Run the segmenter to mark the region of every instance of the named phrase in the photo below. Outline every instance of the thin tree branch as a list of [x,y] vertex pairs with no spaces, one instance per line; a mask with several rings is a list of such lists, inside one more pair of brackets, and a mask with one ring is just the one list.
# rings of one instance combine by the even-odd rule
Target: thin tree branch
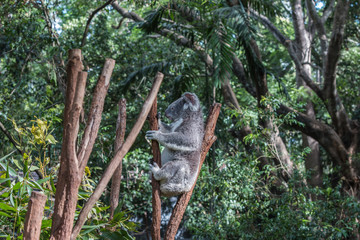
[[86,42],[86,38],[89,28],[91,22],[95,15],[104,8],[109,5],[113,2],[115,1],[113,0],[108,0],[107,2],[92,12],[88,20],[87,21],[86,26],[84,31],[83,36],[81,43],[80,48],[84,47],[84,46]]
[[325,23],[329,17],[332,13],[335,5],[335,0],[331,0],[329,6],[325,9],[321,18],[323,23]]
[[0,129],[7,137],[16,149],[22,156],[23,154],[23,150],[21,150],[17,143],[13,138],[10,133],[0,121]]
[[143,125],[149,113],[155,98],[158,92],[163,79],[161,78],[155,78],[152,88],[146,100],[143,105],[142,109],[136,122],[134,126],[128,136],[125,142],[110,162],[108,166],[104,172],[96,188],[93,193],[83,207],[79,215],[76,223],[73,229],[71,239],[75,240],[85,222],[88,215],[92,208],[96,202],[101,196],[112,176],[118,166],[120,162],[133,144]]
[[106,59],[104,65],[103,69],[99,77],[99,79],[95,89],[86,125],[81,143],[78,150],[77,156],[79,160],[80,166],[80,173],[82,178],[86,166],[96,139],[100,125],[101,119],[101,114],[103,110],[106,95],[110,84],[110,80],[115,64],[115,60],[111,59]]
[[120,13],[124,18],[127,18],[132,20],[136,22],[144,22],[144,19],[140,17],[140,16],[133,12],[129,12],[127,11],[118,4],[118,1],[114,1],[111,5],[112,5],[114,9]]
[[304,71],[303,65],[298,58],[296,50],[296,47],[290,39],[286,36],[281,33],[266,16],[264,16],[258,13],[254,10],[250,8],[250,13],[256,18],[266,27],[281,44],[286,47],[290,56],[299,72],[300,75],[308,86],[315,92],[320,99],[324,100],[324,97],[322,92],[320,88],[312,79],[305,70]]
[[321,50],[321,54],[323,58],[323,62],[325,59],[325,57],[327,53],[327,45],[328,45],[326,33],[324,24],[324,20],[321,18],[320,17],[317,12],[314,4],[312,0],[306,0],[306,1],[308,8],[309,14],[312,20],[314,21],[316,30],[317,30],[320,41]]
[[336,86],[336,72],[342,46],[349,7],[349,0],[339,0],[335,9],[332,33],[330,41],[327,55],[325,60],[324,79],[324,88],[323,90],[326,102],[325,103],[329,112],[336,130],[342,137],[351,134],[350,121],[343,105],[338,94]]
[[113,25],[112,28],[117,29],[119,29],[124,21],[126,19],[124,17],[122,18],[121,19],[119,22],[118,26]]

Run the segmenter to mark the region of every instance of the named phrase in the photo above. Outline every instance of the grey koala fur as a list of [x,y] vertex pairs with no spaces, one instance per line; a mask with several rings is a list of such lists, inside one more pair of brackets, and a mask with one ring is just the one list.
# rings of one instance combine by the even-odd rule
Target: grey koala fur
[[178,195],[190,191],[195,182],[200,162],[201,146],[204,133],[204,126],[203,117],[199,100],[197,96],[193,93],[186,92],[177,100],[169,105],[165,112],[165,116],[172,122],[169,124],[165,124],[159,119],[159,131],[147,131],[146,137],[151,140],[155,140],[165,147],[161,154],[162,164],[161,169],[156,163],[150,165],[154,178],[160,182],[160,190],[162,195],[169,197]]

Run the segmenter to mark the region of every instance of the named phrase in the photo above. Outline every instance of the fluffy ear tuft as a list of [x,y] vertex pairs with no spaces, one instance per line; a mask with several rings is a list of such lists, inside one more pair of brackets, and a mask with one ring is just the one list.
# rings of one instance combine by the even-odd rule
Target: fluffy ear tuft
[[[189,107],[191,111],[198,111],[200,107],[200,103],[198,97],[193,93],[185,92],[182,96],[186,102],[186,104],[184,106],[184,110],[188,108]],[[189,106],[186,106],[187,105]]]

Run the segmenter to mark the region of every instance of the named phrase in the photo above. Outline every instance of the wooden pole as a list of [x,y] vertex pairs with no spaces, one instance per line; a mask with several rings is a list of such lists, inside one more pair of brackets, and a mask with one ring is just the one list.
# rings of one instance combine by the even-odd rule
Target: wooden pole
[[26,240],[36,240],[40,239],[41,227],[44,209],[47,197],[42,193],[33,191],[30,198],[28,205],[28,209],[25,217],[24,230],[23,239]]

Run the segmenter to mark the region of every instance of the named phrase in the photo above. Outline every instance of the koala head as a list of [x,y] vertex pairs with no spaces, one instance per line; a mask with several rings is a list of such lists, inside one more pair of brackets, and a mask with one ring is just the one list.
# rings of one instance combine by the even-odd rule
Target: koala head
[[184,113],[189,111],[194,112],[199,111],[200,107],[200,103],[198,97],[193,93],[185,92],[182,96],[182,97],[177,100],[169,105],[165,112],[165,116],[169,119],[173,121],[175,121],[182,117],[183,117]]

